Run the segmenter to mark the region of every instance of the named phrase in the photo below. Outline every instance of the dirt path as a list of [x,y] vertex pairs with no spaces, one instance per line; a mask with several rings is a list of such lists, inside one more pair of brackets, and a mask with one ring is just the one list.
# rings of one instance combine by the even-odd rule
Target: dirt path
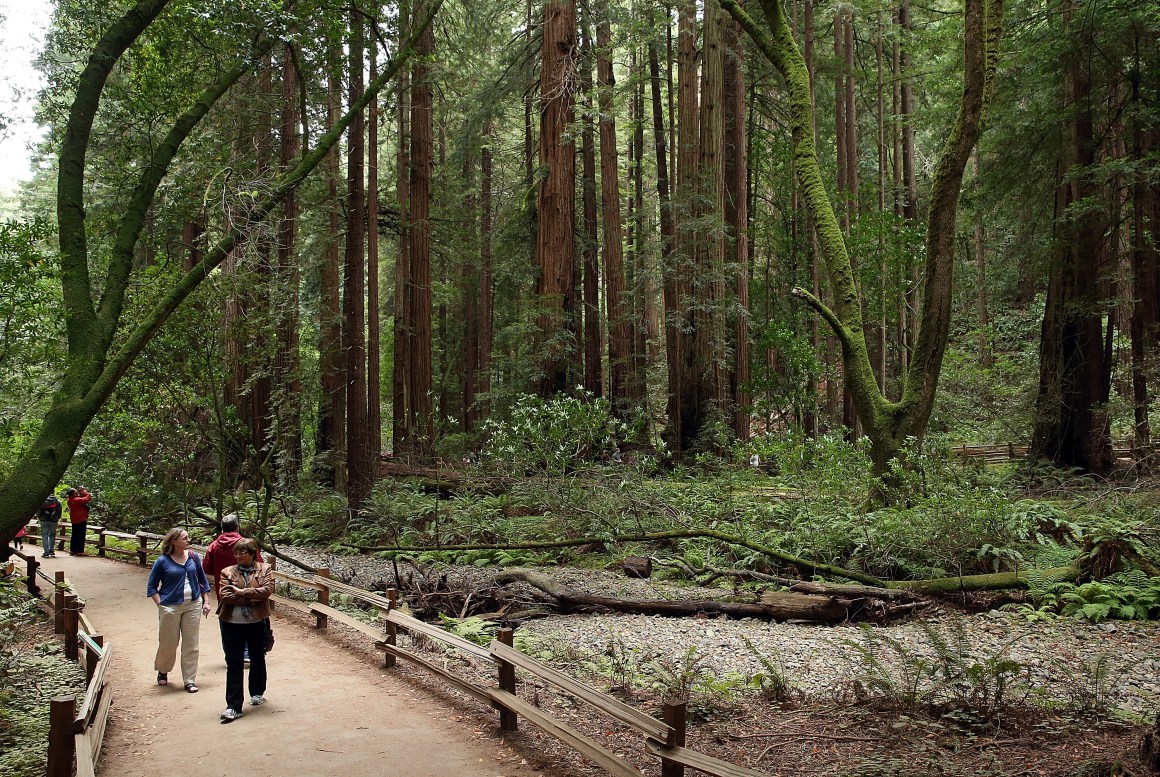
[[244,718],[228,725],[218,723],[224,703],[225,667],[218,626],[212,617],[202,622],[198,694],[187,694],[180,685],[180,669],[175,669],[170,686],[156,686],[152,667],[157,627],[156,607],[145,596],[147,570],[132,565],[90,557],[42,559],[47,575],[62,568],[86,603],[85,613],[113,648],[110,670],[114,699],[99,768],[107,775],[152,777],[164,771],[208,775],[381,775],[385,777],[532,777],[539,774],[488,733],[456,720],[460,715],[393,675],[312,635],[307,627],[275,617],[276,647],[268,657],[269,681],[266,704],[255,709],[247,704]]

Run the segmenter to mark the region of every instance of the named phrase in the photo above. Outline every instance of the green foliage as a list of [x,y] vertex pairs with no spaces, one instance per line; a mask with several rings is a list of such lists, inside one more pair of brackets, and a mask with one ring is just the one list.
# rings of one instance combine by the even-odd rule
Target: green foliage
[[1131,670],[1136,661],[1118,661],[1108,654],[1102,652],[1090,659],[1081,659],[1078,666],[1073,662],[1055,661],[1060,676],[1067,683],[1066,692],[1069,707],[1079,713],[1099,718],[1106,717],[1110,714],[1113,695],[1119,679]]
[[56,389],[60,371],[53,365],[62,352],[62,320],[56,305],[60,293],[54,289],[59,270],[51,261],[45,244],[51,233],[51,225],[46,221],[37,219],[30,221],[0,220],[0,370],[0,476],[4,475],[38,429],[38,415],[42,404]]
[[960,620],[954,618],[945,628],[925,621],[918,622],[927,644],[913,643],[866,626],[862,628],[860,639],[842,641],[854,652],[859,694],[904,707],[924,705],[949,709],[955,717],[984,721],[994,720],[1012,705],[1011,692],[1017,689],[1027,691],[1029,678],[1029,669],[1006,655],[1009,644],[990,654],[976,655],[975,646]]
[[1137,569],[1109,576],[1101,581],[1090,581],[1078,585],[1070,582],[1055,583],[1043,589],[1032,589],[1032,595],[1038,603],[1037,613],[1058,613],[1064,616],[1098,623],[1107,619],[1132,620],[1151,620],[1160,618],[1160,578],[1149,577]]
[[575,395],[558,395],[547,400],[531,395],[521,395],[515,402],[505,418],[491,417],[483,426],[483,434],[488,440],[481,463],[490,470],[504,474],[521,473],[560,476],[583,464],[601,461],[602,456],[609,456],[627,433],[627,428],[613,417],[608,401],[582,391]]
[[494,638],[500,626],[499,623],[474,616],[466,618],[453,618],[440,614],[440,620],[444,628],[455,635],[481,646],[488,646]]
[[748,685],[757,689],[768,701],[783,704],[799,701],[804,698],[805,692],[795,685],[789,671],[778,654],[768,655],[758,650],[748,638],[742,637],[744,644],[751,654],[757,658],[764,671],[755,674],[749,678]]
[[0,579],[0,773],[13,777],[34,777],[44,774],[49,726],[50,700],[56,696],[83,693],[85,686],[84,672],[79,665],[64,658],[61,646],[55,642],[36,643],[40,630],[33,627],[35,622],[45,620],[32,599],[19,588],[15,579]]

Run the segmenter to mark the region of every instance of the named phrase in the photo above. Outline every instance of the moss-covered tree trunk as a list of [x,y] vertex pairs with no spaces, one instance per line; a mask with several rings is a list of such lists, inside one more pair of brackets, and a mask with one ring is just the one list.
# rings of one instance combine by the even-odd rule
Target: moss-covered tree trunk
[[827,322],[840,342],[846,382],[871,444],[871,455],[876,473],[885,474],[909,437],[922,438],[932,408],[949,331],[956,213],[964,169],[980,132],[997,62],[997,44],[1001,31],[1003,0],[965,0],[963,92],[959,110],[939,158],[932,186],[930,214],[926,232],[926,263],[919,334],[898,402],[888,400],[880,390],[870,362],[860,300],[846,242],[831,204],[817,159],[808,70],[794,39],[781,0],[760,0],[767,25],[758,25],[735,0],[720,0],[784,78],[789,92],[794,161],[797,181],[813,223],[835,297],[830,307],[809,291],[796,288],[793,293],[811,305]]

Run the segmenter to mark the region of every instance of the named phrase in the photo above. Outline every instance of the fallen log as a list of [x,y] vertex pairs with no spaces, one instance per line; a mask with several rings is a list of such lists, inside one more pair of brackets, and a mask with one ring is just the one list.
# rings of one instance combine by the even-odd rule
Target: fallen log
[[892,582],[889,587],[926,595],[942,595],[967,592],[1019,588],[1025,588],[1028,580],[1033,576],[1042,578],[1048,582],[1076,581],[1082,572],[1075,566],[1067,566],[1038,570],[1027,570],[1021,571],[939,578],[924,580]]
[[529,569],[512,569],[496,575],[494,579],[497,584],[524,582],[548,596],[563,614],[599,609],[636,614],[678,616],[705,614],[721,614],[734,618],[756,618],[781,621],[794,620],[823,623],[835,623],[847,620],[864,611],[866,601],[782,591],[767,591],[756,601],[688,600],[628,600],[590,594],[578,591],[558,582],[547,575]]

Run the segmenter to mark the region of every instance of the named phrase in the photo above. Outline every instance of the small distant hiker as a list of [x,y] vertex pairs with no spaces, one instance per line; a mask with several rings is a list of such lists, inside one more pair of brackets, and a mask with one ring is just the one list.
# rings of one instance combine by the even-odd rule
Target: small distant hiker
[[23,539],[27,534],[27,525],[31,518],[30,518],[21,526],[14,538],[16,549],[22,551],[24,550],[24,544]]
[[70,542],[70,556],[85,556],[85,544],[88,518],[90,511],[90,504],[93,498],[91,494],[83,487],[69,488],[66,493],[72,531]]
[[63,509],[61,502],[54,494],[50,494],[40,508],[37,515],[42,539],[42,557],[50,558],[55,557],[55,550],[56,536]]

